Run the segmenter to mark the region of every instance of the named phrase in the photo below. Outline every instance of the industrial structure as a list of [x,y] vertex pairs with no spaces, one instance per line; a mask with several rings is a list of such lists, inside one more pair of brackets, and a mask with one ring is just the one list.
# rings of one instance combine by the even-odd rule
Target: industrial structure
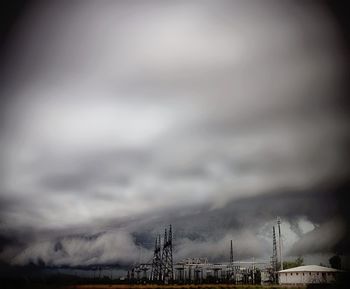
[[229,258],[228,262],[220,263],[210,263],[207,258],[189,258],[173,263],[173,233],[171,224],[164,232],[164,236],[157,235],[155,239],[153,257],[148,262],[135,264],[128,272],[127,279],[130,283],[159,283],[163,284],[176,283],[184,284],[191,283],[221,283],[244,284],[278,283],[278,271],[280,268],[280,263],[282,251],[282,241],[280,226],[280,218],[277,222],[278,228],[278,246],[275,228],[273,225],[273,254],[271,258],[271,262],[239,261],[234,260],[233,240],[230,240],[229,249]]
[[154,251],[152,259],[149,262],[136,264],[129,270],[127,278],[130,282],[143,283],[147,282],[160,283],[168,284],[174,282],[174,275],[173,252],[173,238],[172,227],[170,224],[169,230],[165,229],[163,240],[163,244],[161,241],[161,235],[156,236]]
[[266,263],[262,262],[249,262],[209,263],[206,258],[189,258],[175,264],[175,268],[176,272],[175,279],[178,283],[221,283],[244,284],[260,284],[262,280],[262,271],[266,270]]

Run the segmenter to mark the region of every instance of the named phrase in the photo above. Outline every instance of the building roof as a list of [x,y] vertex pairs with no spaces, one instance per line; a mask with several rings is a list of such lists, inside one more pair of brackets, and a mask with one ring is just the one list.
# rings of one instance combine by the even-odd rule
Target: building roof
[[332,268],[315,265],[307,265],[305,266],[300,266],[288,269],[278,271],[279,273],[296,272],[339,272],[341,271],[333,268]]

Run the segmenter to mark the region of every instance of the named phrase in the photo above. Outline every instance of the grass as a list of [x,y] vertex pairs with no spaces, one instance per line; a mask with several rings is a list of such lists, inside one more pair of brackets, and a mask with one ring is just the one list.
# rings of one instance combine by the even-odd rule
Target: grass
[[225,289],[274,289],[305,289],[307,286],[290,286],[268,285],[244,285],[222,284],[204,284],[200,285],[196,284],[182,285],[157,285],[153,284],[141,285],[116,284],[102,285],[104,284],[85,284],[83,285],[76,285],[67,287],[66,289],[160,289],[164,288],[169,289]]

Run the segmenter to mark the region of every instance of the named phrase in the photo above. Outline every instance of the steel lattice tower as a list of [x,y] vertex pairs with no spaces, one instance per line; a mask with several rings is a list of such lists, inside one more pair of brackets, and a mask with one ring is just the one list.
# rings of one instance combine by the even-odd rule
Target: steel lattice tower
[[170,224],[169,229],[169,234],[168,238],[169,248],[169,262],[171,270],[170,275],[172,280],[174,276],[173,263],[173,240],[172,227]]
[[280,266],[281,270],[283,270],[283,266],[282,249],[282,242],[281,229],[280,227],[281,221],[279,217],[277,218],[278,230],[278,242],[279,252]]
[[173,258],[172,237],[172,228],[170,224],[169,230],[169,234],[167,234],[167,229],[165,229],[164,240],[162,256],[162,262],[163,268],[162,273],[163,281],[166,283],[173,280],[174,276],[173,267]]
[[233,242],[231,239],[230,248],[230,263],[232,266],[233,262]]
[[233,254],[233,240],[230,240],[230,258],[229,265],[227,273],[227,278],[232,281],[234,279],[235,273],[234,263]]
[[159,234],[156,238],[155,243],[154,255],[153,256],[151,272],[151,280],[154,281],[160,281],[162,277],[162,268],[161,249],[161,238]]
[[276,235],[275,230],[275,226],[273,226],[273,248],[272,261],[272,265],[271,263],[274,274],[275,273],[276,273],[278,269],[277,267],[278,267],[277,249]]
[[162,260],[161,273],[161,280],[165,281],[165,276],[166,266],[165,261],[166,263],[167,247],[167,229],[165,229],[163,243],[163,247],[161,259]]

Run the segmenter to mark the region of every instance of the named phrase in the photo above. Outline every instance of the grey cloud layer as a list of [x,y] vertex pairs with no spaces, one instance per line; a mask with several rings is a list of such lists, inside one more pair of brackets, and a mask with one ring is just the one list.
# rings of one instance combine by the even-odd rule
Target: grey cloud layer
[[[93,224],[86,228],[78,228],[71,230],[56,231],[47,233],[43,232],[25,232],[26,240],[14,233],[12,237],[23,243],[5,247],[0,256],[1,260],[7,260],[14,264],[27,264],[31,262],[37,264],[44,264],[52,266],[90,266],[96,264],[115,264],[126,266],[135,262],[145,262],[150,259],[155,236],[160,233],[167,224],[172,222],[174,230],[174,255],[175,261],[190,257],[207,257],[211,261],[227,261],[230,239],[234,240],[235,259],[240,260],[249,259],[253,257],[268,261],[272,250],[271,244],[273,219],[277,215],[281,215],[283,222],[282,230],[285,240],[285,256],[296,256],[313,254],[338,252],[343,253],[347,251],[346,247],[339,247],[339,242],[345,237],[345,225],[343,221],[332,217],[338,214],[339,210],[334,194],[330,193],[335,188],[328,188],[323,193],[321,188],[316,188],[310,192],[288,192],[269,194],[245,198],[232,202],[221,208],[208,210],[207,206],[186,208],[182,207],[156,213],[151,213],[122,221],[117,219],[102,223],[98,222],[98,227]],[[305,221],[309,224],[309,229],[304,232]],[[99,231],[103,227],[105,231]]]
[[31,244],[12,259],[12,264],[19,265],[25,265],[29,263],[39,264],[42,263],[48,266],[77,266],[82,265],[86,266],[98,264],[128,264],[133,261],[137,261],[139,252],[130,235],[124,232],[116,233],[104,233],[98,236],[86,237],[69,237],[63,238],[56,242],[52,240]]

